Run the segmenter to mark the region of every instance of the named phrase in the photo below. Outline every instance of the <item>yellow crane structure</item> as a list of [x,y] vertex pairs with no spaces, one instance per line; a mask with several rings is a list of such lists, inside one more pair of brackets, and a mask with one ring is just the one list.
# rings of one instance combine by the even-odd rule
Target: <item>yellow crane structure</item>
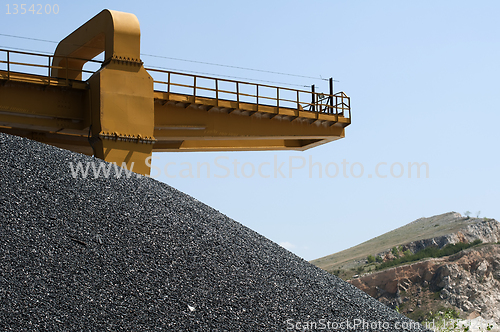
[[[155,69],[145,68],[140,56],[140,30],[138,18],[133,14],[109,10],[103,10],[60,42],[52,55],[0,49],[0,91],[0,131],[25,137],[120,164],[125,162],[139,174],[149,174],[150,168],[145,161],[155,152],[188,151],[303,150],[344,137],[344,128],[351,123],[350,98],[342,92],[326,94],[281,87]],[[96,71],[85,70],[84,65],[90,62],[99,63],[101,68]],[[104,61],[93,59],[104,51]],[[83,74],[91,76],[83,81]]]

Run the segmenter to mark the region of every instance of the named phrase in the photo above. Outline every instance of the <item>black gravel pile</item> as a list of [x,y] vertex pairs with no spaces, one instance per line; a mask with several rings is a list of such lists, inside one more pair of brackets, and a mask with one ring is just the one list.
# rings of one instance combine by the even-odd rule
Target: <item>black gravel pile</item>
[[140,176],[116,178],[113,170],[109,178],[73,177],[69,164],[94,162],[99,165],[99,160],[18,137],[0,134],[0,331],[280,331],[290,329],[372,331],[415,331],[424,329],[376,301],[354,287],[308,263],[269,240],[189,196],[153,179]]

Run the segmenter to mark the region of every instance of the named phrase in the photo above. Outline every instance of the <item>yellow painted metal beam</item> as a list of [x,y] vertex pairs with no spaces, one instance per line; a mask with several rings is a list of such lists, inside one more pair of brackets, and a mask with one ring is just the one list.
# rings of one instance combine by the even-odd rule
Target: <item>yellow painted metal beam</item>
[[301,113],[311,113],[292,109],[260,106],[258,112],[249,112],[244,110],[253,105],[244,103],[239,104],[239,109],[231,109],[231,102],[223,101],[219,102],[218,106],[207,109],[205,105],[212,103],[211,99],[203,98],[196,98],[196,104],[187,102],[179,103],[176,96],[155,92],[155,128],[154,135],[157,141],[154,146],[153,151],[175,151],[179,150],[192,151],[293,150],[304,150],[311,147],[326,143],[344,136],[344,128],[348,123],[345,118],[334,115],[325,114],[312,117],[303,117]]
[[[121,165],[125,161],[128,167],[141,174],[149,174],[150,170],[145,161],[153,152],[180,151],[304,150],[342,138],[345,134],[345,127],[351,123],[350,100],[343,92],[326,95],[314,92],[165,71],[154,69],[145,69],[140,58],[140,31],[138,19],[133,14],[104,10],[60,42],[53,56],[18,51],[0,50],[6,53],[6,60],[0,60],[8,69],[0,71],[0,131],[30,138],[60,147],[87,154]],[[101,68],[86,81],[81,81],[84,64],[102,52],[106,53]],[[45,57],[52,61],[52,65],[42,66],[39,62],[23,63],[12,60],[12,56],[20,53],[24,56]],[[12,71],[13,67],[45,68],[48,75]],[[150,74],[163,75],[163,81],[154,80]],[[175,78],[181,78],[176,84]]]
[[178,151],[195,152],[218,151],[261,151],[284,150],[295,150],[302,151],[312,147],[311,144],[315,146],[329,142],[332,140],[296,139],[263,139],[241,140],[236,139],[228,140],[217,140],[192,139],[188,140],[168,141],[161,141],[155,144],[154,152],[174,152]]
[[47,86],[39,84],[26,83],[17,81],[7,81],[0,87],[0,126],[13,127],[21,129],[25,129],[47,131],[54,131],[64,133],[78,133],[88,128],[90,121],[89,112],[88,95],[89,91],[87,89],[52,86]]

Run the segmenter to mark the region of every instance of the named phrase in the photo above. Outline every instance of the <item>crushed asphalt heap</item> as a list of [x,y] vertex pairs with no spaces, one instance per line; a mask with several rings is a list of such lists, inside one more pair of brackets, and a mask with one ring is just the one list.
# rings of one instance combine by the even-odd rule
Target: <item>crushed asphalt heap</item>
[[153,331],[272,331],[293,330],[417,331],[425,329],[375,300],[353,286],[303,260],[271,241],[195,199],[165,184],[144,176],[117,177],[113,169],[109,177],[72,176],[71,165],[103,162],[97,159],[21,138],[0,133],[0,331]]

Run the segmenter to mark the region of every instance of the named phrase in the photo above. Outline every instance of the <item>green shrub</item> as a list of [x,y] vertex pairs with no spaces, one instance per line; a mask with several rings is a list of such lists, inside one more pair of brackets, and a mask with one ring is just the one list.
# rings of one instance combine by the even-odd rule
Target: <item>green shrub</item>
[[435,300],[439,300],[440,298],[440,292],[434,292],[432,295],[432,299]]
[[430,312],[425,315],[425,319],[421,322],[424,326],[428,327],[432,327],[433,331],[465,331],[463,332],[469,331],[470,327],[463,324],[459,326],[458,322],[459,314],[453,309],[446,309],[442,307],[436,313]]
[[[477,245],[483,242],[478,239],[470,243],[466,243],[462,242],[454,244],[449,244],[444,247],[440,249],[435,246],[428,247],[414,254],[406,255],[402,257],[389,261],[384,262],[377,266],[377,270],[383,269],[405,263],[417,261],[421,259],[430,257],[435,258],[452,255],[460,251]],[[394,246],[393,250],[396,248]]]
[[381,256],[377,256],[376,258],[376,262],[378,263],[382,263],[383,261],[382,257]]
[[375,262],[375,257],[372,255],[370,255],[367,257],[368,263],[372,263]]

